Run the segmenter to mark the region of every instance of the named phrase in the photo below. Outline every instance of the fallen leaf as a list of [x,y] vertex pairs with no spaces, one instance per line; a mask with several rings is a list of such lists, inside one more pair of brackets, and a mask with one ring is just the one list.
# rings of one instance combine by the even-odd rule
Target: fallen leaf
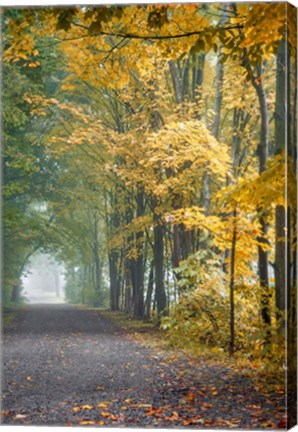
[[80,411],[82,409],[79,407],[73,407],[72,410],[74,412]]
[[287,421],[286,419],[282,419],[278,422],[277,427],[280,428],[287,428]]
[[29,415],[21,414],[17,414],[14,418],[15,420],[27,418],[28,416]]
[[92,425],[97,424],[93,421],[80,421],[79,423],[82,425]]
[[193,424],[192,420],[186,420],[183,422],[184,426],[187,426]]
[[90,410],[94,408],[93,406],[89,405],[86,405],[82,406],[82,409],[85,410]]
[[166,420],[173,421],[177,420],[179,418],[179,414],[178,413],[174,411],[172,414],[172,416],[168,417],[166,417]]
[[147,412],[146,413],[147,416],[151,416],[155,414],[156,413],[156,409],[154,408],[153,408]]
[[265,422],[260,425],[261,427],[270,428],[274,428],[276,426],[274,422],[270,421],[267,421]]
[[96,389],[99,390],[103,390],[106,388],[102,386],[97,386]]
[[187,397],[189,403],[194,403],[195,395],[193,391],[189,391]]
[[205,421],[204,419],[204,423],[207,425],[212,425],[213,424],[213,420],[209,419],[211,420],[206,419]]
[[99,402],[97,405],[98,408],[101,408],[108,409],[108,404],[109,406],[110,402]]
[[213,404],[210,404],[205,402],[201,402],[201,405],[203,405],[203,407],[208,409],[213,407]]

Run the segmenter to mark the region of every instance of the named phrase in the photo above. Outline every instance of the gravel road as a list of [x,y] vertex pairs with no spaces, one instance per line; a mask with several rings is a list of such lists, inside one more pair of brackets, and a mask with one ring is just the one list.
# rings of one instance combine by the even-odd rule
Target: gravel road
[[197,362],[171,352],[156,351],[136,341],[99,312],[65,305],[31,305],[23,308],[6,330],[2,342],[2,424],[43,425],[87,425],[141,427],[167,427],[214,428],[219,427],[250,428],[254,427],[269,428],[284,427],[284,396],[282,392],[272,393],[263,393],[248,379],[219,364],[209,364]]

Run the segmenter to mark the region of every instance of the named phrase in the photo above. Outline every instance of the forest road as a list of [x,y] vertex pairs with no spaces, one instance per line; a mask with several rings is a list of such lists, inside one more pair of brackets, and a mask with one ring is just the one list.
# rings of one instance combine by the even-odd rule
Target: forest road
[[16,318],[7,328],[2,339],[2,424],[43,425],[83,425],[145,427],[172,427],[207,428],[226,427],[243,428],[262,427],[271,428],[282,427],[284,412],[284,396],[281,392],[271,393],[262,392],[246,377],[221,364],[196,361],[169,351],[158,351],[136,341],[99,312],[65,305],[30,305],[21,309]]

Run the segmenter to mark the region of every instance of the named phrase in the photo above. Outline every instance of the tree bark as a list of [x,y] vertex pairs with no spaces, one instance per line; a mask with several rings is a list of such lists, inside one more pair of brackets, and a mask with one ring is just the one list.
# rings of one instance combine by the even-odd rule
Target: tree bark
[[112,249],[109,254],[109,264],[110,286],[110,306],[112,311],[118,311],[119,309],[120,288],[118,270],[117,266],[118,262],[119,256],[118,252],[114,249]]
[[[259,174],[261,175],[266,169],[266,164],[268,159],[269,145],[269,119],[266,98],[265,89],[262,80],[262,66],[261,63],[257,66],[257,77],[252,76],[252,83],[256,90],[259,102],[261,117],[261,121],[260,142],[258,147],[259,167]],[[263,246],[258,246],[258,261],[260,285],[263,291],[261,302],[261,313],[264,323],[268,329],[266,333],[266,343],[270,343],[270,332],[269,328],[271,324],[270,307],[269,277],[268,266],[268,252],[261,247]],[[261,235],[258,242],[266,244],[266,239],[268,232],[268,224],[266,220],[267,213],[263,213],[259,210],[260,214],[259,219],[261,227]]]
[[213,136],[217,139],[219,137],[220,125],[220,118],[222,103],[223,94],[222,93],[224,73],[224,66],[222,61],[221,60],[221,49],[220,47],[219,51],[217,63],[216,68],[216,89],[214,109],[214,117],[212,127],[212,132]]
[[98,217],[96,213],[94,216],[94,234],[93,232],[94,237],[93,250],[95,269],[95,287],[97,296],[96,297],[96,302],[95,306],[102,306],[102,299],[101,278],[101,266],[99,256],[99,251],[98,230]]
[[165,289],[164,282],[164,230],[163,226],[160,221],[159,215],[154,215],[154,253],[155,273],[156,301],[158,317],[167,314],[167,302]]
[[236,220],[237,212],[235,208],[233,214],[234,221],[234,225],[232,238],[231,251],[231,260],[230,283],[230,355],[233,355],[235,351],[235,306],[234,302],[235,280],[235,265],[236,251],[237,231]]
[[183,100],[182,85],[179,75],[179,73],[176,62],[174,60],[170,60],[169,63],[169,67],[172,80],[172,82],[174,90],[175,100],[176,104],[180,104]]
[[154,283],[154,261],[152,261],[150,265],[150,269],[148,283],[146,298],[145,305],[145,312],[144,317],[147,319],[149,319],[151,314],[151,306],[152,298]]
[[[259,174],[261,175],[266,169],[266,164],[268,159],[269,145],[269,120],[265,89],[262,80],[262,62],[259,63],[256,68],[256,75],[254,75],[247,53],[246,49],[243,50],[244,58],[244,65],[246,68],[250,77],[252,84],[256,91],[259,103],[261,118],[260,140],[257,151],[259,163]],[[261,300],[261,315],[264,323],[267,328],[265,344],[269,344],[271,337],[270,328],[271,324],[270,307],[269,273],[268,270],[268,253],[260,245],[258,248],[258,264],[260,285],[263,292]],[[265,245],[267,241],[268,225],[266,218],[267,214],[260,209],[257,209],[259,216],[259,220],[261,228],[261,234],[258,240]]]
[[[120,286],[121,280],[119,264],[120,254],[118,250],[113,247],[109,250],[108,256],[109,268],[110,290],[110,306],[111,310],[115,311],[119,310],[120,294]],[[108,216],[107,199],[106,202],[106,223],[108,234],[108,242],[109,242],[119,227],[120,222],[118,213],[117,206],[118,205],[116,192],[113,190],[110,194],[110,204],[113,210],[113,211],[110,217]]]
[[195,101],[196,99],[197,103],[200,103],[202,96],[202,92],[201,87],[203,83],[204,76],[204,72],[205,58],[206,54],[203,52],[198,53],[200,54],[193,54],[192,57],[192,100]]

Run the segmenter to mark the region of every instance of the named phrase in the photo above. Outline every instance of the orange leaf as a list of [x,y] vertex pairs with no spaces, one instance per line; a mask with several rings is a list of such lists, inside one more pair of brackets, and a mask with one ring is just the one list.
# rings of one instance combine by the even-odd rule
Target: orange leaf
[[146,413],[147,416],[151,416],[156,413],[156,409],[154,408],[153,408]]
[[205,420],[204,419],[204,423],[208,425],[211,425],[213,422],[213,420],[207,420],[209,419]]
[[193,403],[195,398],[195,395],[193,391],[189,391],[188,395],[187,396],[188,401],[191,403]]
[[287,428],[287,421],[286,419],[282,419],[278,422],[277,427],[280,428],[285,428],[283,429]]

